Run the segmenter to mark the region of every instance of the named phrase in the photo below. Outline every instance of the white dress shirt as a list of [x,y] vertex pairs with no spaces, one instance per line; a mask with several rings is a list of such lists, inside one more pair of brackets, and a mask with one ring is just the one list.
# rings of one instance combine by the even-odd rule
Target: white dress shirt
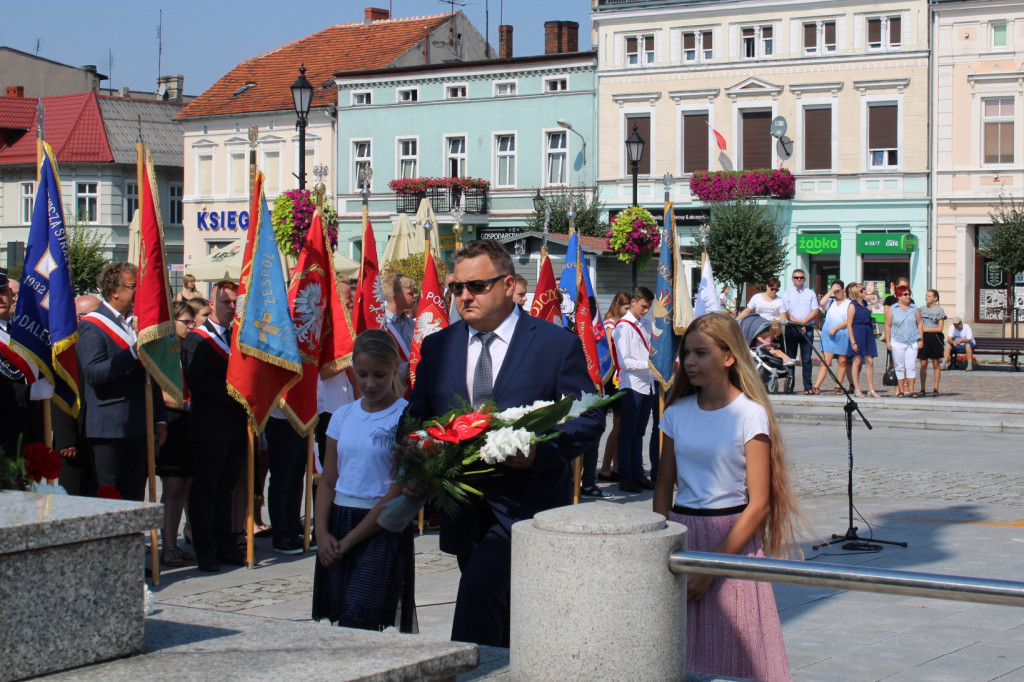
[[[523,314],[519,306],[513,306],[513,311],[494,331],[495,337],[491,342],[489,348],[492,371],[492,381],[496,381],[498,377],[520,315]],[[483,345],[477,336],[478,330],[467,324],[469,331],[468,336],[466,377],[467,393],[470,398],[471,403],[476,403],[472,394],[473,381],[476,368]]]
[[[653,392],[653,375],[649,365],[650,347],[652,336],[652,324],[649,318],[639,319],[628,309],[613,331],[613,337],[619,371],[619,386],[623,389],[630,389],[647,396]],[[643,339],[638,335],[636,330],[628,321],[640,329]]]
[[[786,290],[781,296],[784,301],[791,320],[798,321],[803,321],[810,314],[812,310],[820,310],[819,305],[819,299],[813,290],[806,286],[799,288],[793,286]],[[807,323],[811,324],[813,320]]]

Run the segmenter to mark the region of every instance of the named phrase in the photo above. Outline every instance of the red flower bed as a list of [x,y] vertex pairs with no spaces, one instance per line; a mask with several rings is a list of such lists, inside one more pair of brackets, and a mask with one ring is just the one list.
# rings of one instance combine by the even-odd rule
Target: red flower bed
[[783,168],[736,171],[695,171],[691,176],[690,187],[692,194],[706,203],[712,203],[730,201],[738,197],[775,197],[781,199],[791,199],[795,193],[795,178],[789,170]]

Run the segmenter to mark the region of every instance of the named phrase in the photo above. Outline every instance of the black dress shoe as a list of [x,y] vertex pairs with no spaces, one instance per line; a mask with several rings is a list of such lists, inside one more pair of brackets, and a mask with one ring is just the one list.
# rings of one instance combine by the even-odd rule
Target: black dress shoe
[[585,497],[602,498],[610,496],[596,486],[592,486],[590,487],[585,487],[581,488],[580,495]]
[[618,472],[613,471],[608,474],[601,473],[599,472],[597,477],[599,481],[606,482],[615,482],[619,481],[620,477]]
[[238,551],[234,552],[224,552],[218,554],[218,560],[220,563],[234,566],[244,566],[247,564],[245,555],[241,552]]
[[641,488],[647,490],[654,490],[655,486],[650,479],[646,478],[641,478],[636,484]]
[[199,561],[197,566],[200,571],[207,572],[219,572],[221,568],[220,564],[215,561]]
[[622,492],[635,493],[639,493],[643,491],[643,489],[637,481],[620,481],[619,486],[619,490]]

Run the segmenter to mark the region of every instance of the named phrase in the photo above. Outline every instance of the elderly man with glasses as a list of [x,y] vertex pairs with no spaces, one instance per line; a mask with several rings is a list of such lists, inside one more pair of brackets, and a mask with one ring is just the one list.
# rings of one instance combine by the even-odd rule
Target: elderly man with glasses
[[[820,313],[818,297],[813,290],[806,286],[806,273],[801,269],[795,269],[792,274],[793,285],[780,296],[785,302],[790,321],[796,324],[785,327],[785,351],[789,357],[796,358],[798,352],[801,361],[802,373],[805,395],[813,389],[811,361],[815,324]],[[787,391],[792,393],[795,376],[794,371],[791,367]]]

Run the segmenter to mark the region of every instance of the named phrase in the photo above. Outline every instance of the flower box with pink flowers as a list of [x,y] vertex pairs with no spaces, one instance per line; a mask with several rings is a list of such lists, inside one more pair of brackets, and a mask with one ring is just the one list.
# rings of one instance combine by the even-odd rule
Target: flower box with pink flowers
[[727,202],[739,197],[771,197],[781,199],[792,199],[795,193],[795,178],[789,170],[782,168],[733,171],[695,171],[690,178],[690,189],[692,194],[706,203]]

